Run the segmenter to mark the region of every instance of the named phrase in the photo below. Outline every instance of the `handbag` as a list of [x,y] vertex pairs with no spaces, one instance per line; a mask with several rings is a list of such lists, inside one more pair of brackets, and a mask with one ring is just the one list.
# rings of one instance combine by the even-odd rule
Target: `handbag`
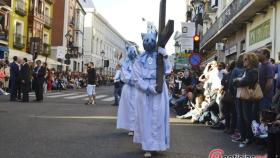
[[248,86],[244,87],[240,87],[238,88],[240,91],[239,98],[242,100],[254,101],[258,101],[262,99],[263,98],[263,94],[260,86],[257,82],[253,88],[251,88]]

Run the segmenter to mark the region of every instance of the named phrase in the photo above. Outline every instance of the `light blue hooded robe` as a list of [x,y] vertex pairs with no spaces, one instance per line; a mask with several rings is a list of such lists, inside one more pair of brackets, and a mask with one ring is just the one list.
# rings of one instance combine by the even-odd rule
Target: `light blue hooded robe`
[[[145,51],[139,57],[135,62],[134,66],[134,70],[135,86],[138,90],[136,91],[135,100],[137,114],[136,123],[136,128],[134,132],[134,142],[142,144],[142,149],[146,151],[163,151],[169,148],[170,144],[169,123],[169,100],[168,89],[165,81],[163,84],[163,90],[161,94],[155,93],[156,79],[156,60],[157,56],[156,47],[156,33],[149,33],[145,34],[142,34],[143,44]],[[165,74],[169,74],[171,71],[171,65],[169,59],[164,59]]]
[[121,79],[125,84],[122,89],[121,97],[120,99],[118,111],[117,126],[118,129],[125,129],[130,131],[134,131],[135,127],[136,116],[135,101],[135,94],[137,89],[135,88],[134,84],[135,82],[132,77],[133,75],[133,65],[137,57],[137,51],[135,46],[130,46],[126,48],[127,50],[127,58],[122,62],[121,73]]

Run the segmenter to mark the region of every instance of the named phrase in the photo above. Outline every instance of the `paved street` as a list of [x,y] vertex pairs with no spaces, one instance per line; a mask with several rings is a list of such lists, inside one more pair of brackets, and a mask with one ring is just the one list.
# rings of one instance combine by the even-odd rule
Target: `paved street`
[[[132,138],[128,136],[125,131],[115,129],[117,108],[109,105],[113,103],[113,87],[99,87],[97,90],[97,105],[89,106],[84,105],[86,97],[84,90],[69,90],[61,92],[54,92],[45,95],[45,99],[43,103],[25,103],[9,102],[7,96],[0,96],[0,157],[3,158],[138,158],[143,157],[139,145],[132,143]],[[162,158],[199,158],[208,157],[208,153],[213,149],[219,148],[224,150],[226,154],[240,153],[255,154],[260,154],[260,146],[253,145],[242,149],[238,148],[237,144],[231,142],[229,137],[221,131],[213,130],[202,125],[194,125],[190,124],[185,120],[178,120],[173,117],[171,120],[171,149],[165,152],[160,153],[155,157]],[[31,95],[31,100],[33,100],[35,94]]]

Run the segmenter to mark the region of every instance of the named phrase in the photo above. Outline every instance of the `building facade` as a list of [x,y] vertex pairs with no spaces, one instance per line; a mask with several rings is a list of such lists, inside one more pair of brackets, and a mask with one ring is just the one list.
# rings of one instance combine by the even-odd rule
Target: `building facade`
[[29,0],[19,0],[17,1],[13,0],[12,3],[12,12],[10,17],[9,36],[9,58],[10,60],[13,56],[26,57],[30,59],[33,56],[28,53],[27,52],[27,48],[28,24],[29,3]]
[[5,1],[0,1],[0,59],[4,59],[4,58],[8,57],[9,47],[9,41],[10,33],[9,35],[10,29],[10,20],[12,8],[12,1],[10,0],[3,0]]
[[[91,7],[85,8],[86,12],[85,35],[85,47],[84,54],[85,58],[84,59],[85,63],[90,62],[94,62],[96,68],[98,73],[104,75],[114,75],[115,71],[115,66],[120,60],[120,56],[125,56],[125,48],[128,43],[125,38],[122,37],[107,21],[104,17],[97,12],[93,5]],[[103,67],[107,65],[104,62],[105,60],[109,61],[108,67]]]
[[[268,1],[257,0],[253,1],[247,0],[223,0],[218,3],[214,0],[206,2],[205,9],[203,30],[203,34],[201,42],[201,50],[205,55],[206,63],[214,59],[214,56],[218,56],[219,61],[229,62],[235,60],[242,53],[255,51],[262,48],[267,48],[271,50],[271,57],[278,61],[279,61],[280,43],[279,37],[280,31],[276,29],[280,22],[280,14],[279,2],[274,0]],[[225,47],[221,50],[216,47],[217,43],[221,43]]]
[[[0,50],[0,58],[7,58],[11,60],[13,56],[17,56],[22,58],[25,57],[32,60],[33,56],[30,46],[31,39],[35,37],[38,39],[37,52],[39,59],[43,59],[43,56],[50,56],[50,47],[52,31],[52,20],[53,6],[54,0],[5,0],[3,3],[1,0],[0,13],[0,21],[1,25],[0,28],[1,32],[0,39],[0,45],[2,45]],[[6,50],[2,52],[1,50]]]
[[[53,24],[52,49],[51,47],[52,53],[51,58],[60,62],[62,64],[57,66],[58,70],[63,68],[60,66],[64,66],[63,69],[74,71],[82,72],[84,63],[82,62],[84,51],[84,23],[85,13],[84,9],[79,0],[61,0],[57,1],[55,7],[54,5]],[[71,54],[71,60],[70,64],[66,66],[64,63],[65,59],[65,54]]]

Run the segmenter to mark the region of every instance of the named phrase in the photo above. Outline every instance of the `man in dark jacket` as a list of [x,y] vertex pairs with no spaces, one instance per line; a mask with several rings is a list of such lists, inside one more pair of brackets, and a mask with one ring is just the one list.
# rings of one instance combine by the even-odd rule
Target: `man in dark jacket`
[[87,69],[88,77],[87,92],[89,99],[87,103],[84,104],[88,105],[91,104],[95,104],[95,98],[96,94],[95,90],[96,86],[96,69],[95,71],[93,62],[90,62],[88,65]]
[[33,71],[33,77],[34,87],[36,98],[37,99],[33,101],[37,101],[39,102],[43,101],[43,84],[45,79],[44,78],[44,77],[46,73],[46,68],[41,65],[41,61],[39,60],[36,61],[36,66]]
[[22,66],[19,72],[19,76],[21,85],[21,89],[23,94],[22,102],[29,102],[29,98],[30,82],[30,70],[29,66],[27,62],[27,58],[24,58],[22,61]]
[[11,93],[10,97],[10,101],[17,101],[17,90],[19,86],[17,81],[18,81],[19,70],[19,66],[17,62],[18,60],[17,56],[14,56],[13,59],[13,61],[10,65],[10,78],[9,83],[10,95]]

